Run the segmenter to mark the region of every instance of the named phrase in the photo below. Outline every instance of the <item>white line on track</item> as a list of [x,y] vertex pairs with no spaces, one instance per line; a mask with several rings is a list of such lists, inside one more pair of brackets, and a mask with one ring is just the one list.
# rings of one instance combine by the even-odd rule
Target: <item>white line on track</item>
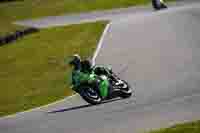
[[102,46],[104,38],[105,38],[105,36],[107,33],[110,27],[111,23],[109,23],[105,26],[107,27],[105,28],[103,33],[101,37],[95,52],[92,59],[92,65],[95,65],[95,61],[98,54]]
[[[25,113],[34,111],[39,110],[43,108],[57,104],[63,102],[76,96],[78,95],[76,94],[73,95],[65,98],[49,104],[42,106],[31,109],[21,112],[20,112],[13,114],[2,117],[0,119],[12,118],[17,116],[19,115],[23,115]],[[108,23],[105,28],[103,33],[101,37],[96,50],[93,56],[92,60],[92,64],[95,64],[95,61],[98,54],[102,46],[103,41],[105,36],[108,31],[109,27],[110,27],[111,23]]]

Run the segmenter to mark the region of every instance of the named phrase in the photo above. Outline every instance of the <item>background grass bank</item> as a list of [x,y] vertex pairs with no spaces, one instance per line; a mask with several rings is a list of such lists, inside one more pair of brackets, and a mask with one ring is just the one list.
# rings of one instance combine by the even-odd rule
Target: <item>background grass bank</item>
[[143,5],[151,2],[151,0],[114,0],[116,1],[110,0],[16,0],[18,1],[10,2],[6,2],[0,3],[0,35],[4,35],[17,29],[23,28],[22,27],[10,24],[13,22],[17,20],[19,20],[31,18],[35,18],[45,16],[51,16],[64,14],[71,13],[76,13],[92,11],[97,10],[102,10],[115,8],[128,7],[138,5]]
[[49,103],[67,96],[73,92],[69,89],[70,77],[70,68],[65,64],[64,59],[68,60],[68,57],[75,53],[79,53],[83,58],[88,58],[86,57],[92,56],[98,42],[102,33],[107,22],[97,22],[95,23],[91,23],[61,27],[46,29],[34,34],[26,36],[23,40],[18,40],[14,43],[6,45],[0,47],[0,91],[0,116],[1,116],[25,110],[42,105]]

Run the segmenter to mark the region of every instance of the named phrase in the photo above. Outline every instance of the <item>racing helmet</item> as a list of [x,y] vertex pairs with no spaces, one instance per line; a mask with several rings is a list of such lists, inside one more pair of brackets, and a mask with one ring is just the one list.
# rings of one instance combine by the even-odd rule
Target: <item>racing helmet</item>
[[79,55],[78,54],[74,54],[71,58],[71,61],[70,59],[69,64],[75,67],[75,69],[80,69],[81,61],[81,59]]

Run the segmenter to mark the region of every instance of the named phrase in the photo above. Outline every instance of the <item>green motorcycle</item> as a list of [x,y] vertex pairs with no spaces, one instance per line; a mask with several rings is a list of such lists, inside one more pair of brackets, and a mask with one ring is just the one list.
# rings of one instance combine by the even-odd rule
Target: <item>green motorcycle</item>
[[87,82],[82,82],[80,85],[73,88],[85,101],[91,104],[100,104],[102,101],[118,97],[124,98],[128,98],[132,95],[133,91],[130,86],[126,81],[122,80],[114,73],[113,73],[112,69],[100,66],[94,66],[92,71],[89,75],[89,80],[88,78]]

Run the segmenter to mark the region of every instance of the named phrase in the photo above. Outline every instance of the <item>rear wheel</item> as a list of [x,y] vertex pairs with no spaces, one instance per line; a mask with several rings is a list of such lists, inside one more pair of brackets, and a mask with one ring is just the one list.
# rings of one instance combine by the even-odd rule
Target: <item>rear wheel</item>
[[95,105],[96,104],[100,104],[102,100],[102,99],[99,94],[98,91],[97,91],[94,89],[90,87],[85,87],[81,89],[80,94],[85,101],[91,104]]

